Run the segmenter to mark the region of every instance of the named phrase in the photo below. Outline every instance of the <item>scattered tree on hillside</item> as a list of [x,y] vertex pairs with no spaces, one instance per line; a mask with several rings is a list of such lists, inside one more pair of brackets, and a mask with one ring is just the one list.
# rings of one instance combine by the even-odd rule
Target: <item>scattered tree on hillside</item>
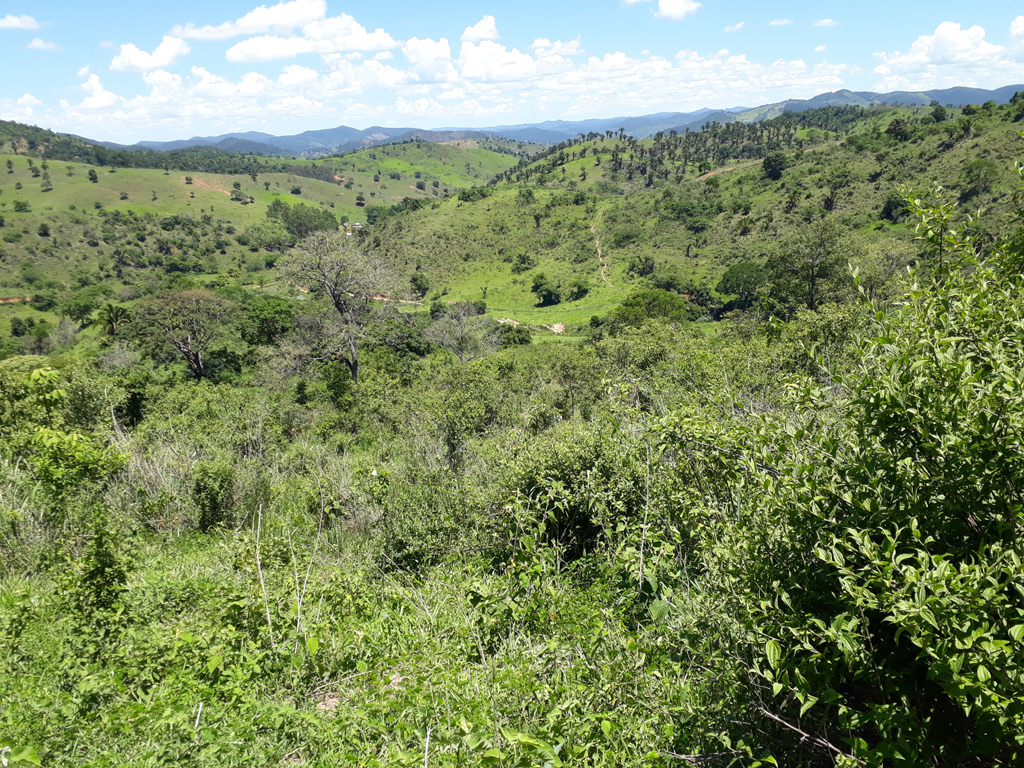
[[561,287],[558,283],[551,280],[543,273],[537,273],[534,278],[531,290],[537,296],[538,300],[537,306],[543,307],[556,305],[562,302],[562,292]]
[[421,272],[415,272],[410,279],[412,289],[415,296],[419,298],[423,298],[429,290],[430,284],[429,279]]
[[977,159],[967,164],[962,171],[961,180],[963,187],[963,198],[966,199],[989,192],[999,177],[999,168],[993,161],[986,159]]
[[128,322],[129,318],[129,313],[125,307],[111,303],[107,303],[99,311],[97,319],[105,335],[112,338],[116,337],[118,330]]
[[766,156],[763,162],[763,170],[765,177],[771,180],[777,181],[782,178],[782,174],[789,164],[788,157],[785,152],[779,151],[773,151]]

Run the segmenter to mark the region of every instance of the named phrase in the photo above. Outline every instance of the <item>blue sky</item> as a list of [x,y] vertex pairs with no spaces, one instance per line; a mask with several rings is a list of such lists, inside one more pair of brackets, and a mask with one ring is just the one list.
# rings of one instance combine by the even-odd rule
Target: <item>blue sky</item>
[[845,88],[876,91],[928,89],[964,85],[992,88],[1024,81],[1024,18],[1005,2],[956,3],[943,0],[917,4],[862,0],[858,3],[757,2],[714,0],[593,0],[587,3],[528,0],[506,3],[410,1],[347,3],[336,0],[289,0],[261,5],[249,0],[85,3],[62,0],[0,0],[0,117],[124,143],[251,130],[280,134],[342,125],[475,126],[755,105]]

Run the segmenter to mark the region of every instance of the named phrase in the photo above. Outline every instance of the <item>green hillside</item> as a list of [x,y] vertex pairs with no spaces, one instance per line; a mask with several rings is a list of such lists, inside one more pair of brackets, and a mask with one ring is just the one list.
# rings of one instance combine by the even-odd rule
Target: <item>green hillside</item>
[[154,169],[101,167],[71,162],[56,162],[24,154],[0,154],[0,215],[5,219],[0,234],[0,298],[26,295],[44,285],[65,294],[78,282],[108,282],[112,290],[143,279],[144,268],[155,267],[160,272],[247,273],[246,283],[265,267],[265,241],[255,247],[243,235],[266,224],[268,206],[279,200],[291,206],[302,204],[334,215],[340,224],[366,221],[366,206],[393,206],[407,199],[438,199],[478,183],[515,163],[511,156],[479,149],[464,149],[423,143],[361,152],[334,160],[290,162],[291,172],[255,172],[251,175],[192,173]]
[[[602,313],[637,288],[657,283],[702,284],[712,290],[730,264],[764,261],[790,232],[827,217],[857,234],[864,247],[864,267],[873,253],[893,249],[914,253],[914,231],[886,205],[903,183],[922,191],[940,182],[974,207],[999,209],[1014,184],[1012,165],[1021,150],[1016,106],[952,112],[945,123],[924,122],[918,109],[834,108],[807,112],[754,125],[727,124],[703,132],[641,141],[600,136],[553,149],[545,158],[502,174],[500,183],[475,200],[454,199],[389,220],[373,231],[372,244],[387,251],[402,269],[420,269],[449,299],[476,300],[485,292],[492,311],[532,322],[571,322]],[[539,272],[567,286],[580,281],[590,288],[585,298],[537,309],[530,281]],[[786,168],[779,180],[766,179],[762,161],[769,148],[784,154]],[[901,141],[885,133],[891,123],[906,120],[911,134]],[[992,210],[982,219],[993,234],[1005,227],[1005,220]],[[982,188],[973,189],[977,174],[984,176]]]
[[197,152],[178,159],[247,173],[99,166],[93,153],[60,162],[15,137],[0,165],[0,763],[53,766],[564,768],[1019,766],[1024,760],[1024,173],[1024,93],[1009,104],[931,110],[835,107],[636,140],[622,134],[590,134],[522,159],[476,147],[411,142],[312,162]]

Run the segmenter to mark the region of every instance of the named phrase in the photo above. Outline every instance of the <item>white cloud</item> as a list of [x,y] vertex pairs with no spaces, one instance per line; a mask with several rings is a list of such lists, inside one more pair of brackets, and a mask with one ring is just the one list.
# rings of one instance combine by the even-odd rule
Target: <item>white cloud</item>
[[829,18],[816,21],[813,24],[814,27],[834,27],[839,25],[839,23]]
[[35,116],[37,107],[42,106],[42,102],[30,94],[26,93],[21,97],[15,100],[11,99],[0,99],[0,112],[6,120],[27,121],[31,119]]
[[958,22],[943,22],[936,29],[934,34],[920,36],[906,53],[898,51],[892,53],[876,52],[875,56],[883,61],[873,71],[881,77],[878,87],[891,90],[904,89],[920,89],[957,86],[971,86],[995,82],[1015,82],[1024,79],[1024,63],[1016,61],[1005,47],[987,41],[985,29],[977,25],[964,29]]
[[0,19],[0,29],[16,29],[31,30],[38,29],[40,25],[33,17],[26,15],[15,16],[8,14]]
[[318,52],[367,51],[384,50],[397,47],[398,43],[386,32],[379,28],[370,33],[352,17],[346,14],[313,22],[303,28],[304,37],[314,41]]
[[36,37],[26,47],[33,50],[48,51],[58,50],[59,46],[55,42],[45,41],[40,38]]
[[103,48],[114,48],[115,44],[113,41],[108,40],[102,41],[99,45]]
[[727,33],[731,33],[739,31],[745,27],[745,22],[742,21],[734,25],[730,25],[725,27],[723,31]]
[[110,70],[126,72],[141,72],[168,67],[175,61],[190,52],[190,46],[182,39],[169,36],[165,36],[160,44],[151,54],[142,50],[133,44],[122,45],[119,54],[115,56],[110,65]]
[[493,41],[500,38],[496,25],[495,17],[492,15],[485,15],[477,24],[467,27],[460,38],[462,42],[478,43],[486,40]]
[[[399,45],[384,30],[368,31],[347,15],[310,21],[296,34],[266,34],[236,41],[228,58],[234,61],[281,59],[305,54],[320,56],[318,63],[294,62],[269,76],[255,71],[229,77],[199,66],[177,75],[154,63],[158,51],[127,56],[126,64],[148,57],[140,71],[144,89],[135,96],[110,93],[91,70],[84,70],[86,96],[80,105],[61,101],[61,109],[46,112],[47,126],[118,140],[224,132],[244,126],[278,132],[289,120],[298,131],[310,127],[308,121],[357,124],[364,118],[379,123],[396,114],[400,123],[416,116],[450,124],[481,124],[485,116],[529,115],[532,120],[545,113],[557,117],[639,114],[741,103],[766,103],[789,98],[805,98],[842,87],[855,70],[823,62],[816,65],[800,59],[759,62],[726,50],[705,54],[684,50],[672,58],[648,52],[634,56],[619,51],[586,56],[579,38],[567,41],[538,36],[528,48],[517,49],[492,40],[461,43],[454,52],[449,39],[412,38]],[[0,101],[5,117],[33,107]],[[378,44],[396,49],[372,50]]]
[[82,78],[86,77],[90,74],[91,70],[90,66],[86,65],[80,69],[76,72],[77,77]]
[[553,42],[546,38],[536,38],[530,48],[536,52],[538,56],[547,57],[563,57],[580,55],[586,52],[582,49],[581,38],[577,37],[576,39],[568,42],[558,41]]
[[278,83],[285,86],[295,86],[316,81],[319,77],[319,73],[311,68],[297,65],[288,65],[278,78]]
[[1024,38],[1024,14],[1015,18],[1011,25],[1010,31],[1012,36],[1017,37]]
[[504,46],[492,41],[485,40],[476,45],[466,42],[462,44],[459,58],[462,79],[472,81],[495,82],[511,82],[532,76],[537,70],[538,63],[533,57],[514,48],[510,50]]
[[[105,110],[117,104],[120,99],[116,94],[105,90],[98,75],[92,73],[86,82],[82,84],[81,88],[91,94],[84,99],[79,108],[88,111],[92,111]],[[62,105],[67,105],[67,101],[62,101]]]
[[327,10],[326,0],[292,0],[268,7],[262,5],[233,22],[226,22],[215,26],[209,25],[198,27],[191,23],[174,27],[170,34],[183,38],[205,40],[220,40],[242,35],[255,35],[269,32],[286,33],[313,21],[324,18]]
[[429,38],[423,39],[415,38],[408,39],[402,47],[402,51],[412,65],[412,73],[419,82],[436,83],[455,81],[458,77],[458,73],[452,62],[452,51],[449,41],[445,38],[436,41]]
[[827,46],[823,45],[820,45],[814,48],[815,52],[824,52],[827,50]]
[[226,55],[227,61],[253,63],[293,57],[304,54],[319,54],[325,56],[332,54],[358,52],[373,52],[397,47],[399,43],[380,27],[371,33],[346,13],[339,16],[313,21],[302,28],[303,36],[284,37],[268,35],[254,37],[241,41],[227,50]]
[[465,100],[467,96],[467,93],[465,89],[460,87],[461,88],[452,88],[451,90],[447,90],[440,93],[437,98],[442,101],[458,101]]
[[659,0],[658,6],[658,10],[654,12],[654,15],[659,18],[675,20],[680,20],[694,13],[702,7],[701,3],[694,0]]
[[793,22],[789,19],[775,19],[769,22],[769,26],[784,26],[791,25]]
[[254,63],[263,62],[286,58],[293,58],[301,54],[313,53],[314,49],[310,41],[296,37],[286,38],[274,36],[260,36],[247,39],[230,48],[226,53],[226,59],[231,62],[242,63]]

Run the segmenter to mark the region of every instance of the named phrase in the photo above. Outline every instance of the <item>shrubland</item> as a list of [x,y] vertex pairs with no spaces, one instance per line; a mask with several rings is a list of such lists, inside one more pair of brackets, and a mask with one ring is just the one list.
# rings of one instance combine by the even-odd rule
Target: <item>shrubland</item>
[[[269,293],[230,280],[164,275],[149,266],[123,266],[120,290],[73,320],[71,298],[50,287],[64,336],[23,322],[0,363],[0,738],[7,758],[50,765],[1017,765],[1023,747],[1024,592],[1020,588],[1024,188],[1008,170],[984,193],[971,184],[953,193],[860,180],[861,161],[888,173],[918,152],[941,168],[966,151],[959,134],[892,113],[819,116],[830,132],[846,133],[833,145],[813,133],[827,128],[780,121],[723,156],[731,130],[691,140],[722,161],[755,163],[711,178],[609,191],[641,156],[624,136],[585,139],[617,147],[622,166],[588,188],[532,178],[470,191],[435,207],[400,206],[361,234],[320,231],[274,253]],[[598,239],[614,260],[609,286],[597,273],[582,301],[586,319],[559,336],[507,320],[558,290],[564,303],[576,271],[561,256]],[[836,178],[837,207],[781,214],[741,235],[734,222],[786,197],[803,178]],[[755,237],[758,257],[716,257],[704,274],[673,267],[648,247],[727,249]],[[1014,106],[989,108],[991,147],[1009,139]],[[519,304],[495,281],[496,263],[524,284],[513,290],[531,294]],[[749,214],[730,200],[753,189]],[[557,231],[546,257],[533,240]],[[381,300],[417,293],[423,304]]]

